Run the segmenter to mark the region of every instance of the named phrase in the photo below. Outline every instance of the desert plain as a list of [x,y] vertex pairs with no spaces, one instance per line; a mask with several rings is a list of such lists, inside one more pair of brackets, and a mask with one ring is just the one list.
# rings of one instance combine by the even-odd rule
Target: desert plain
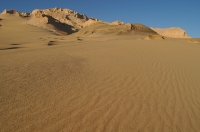
[[[118,22],[117,24],[110,24],[91,19],[87,23],[88,25],[83,28],[79,25],[74,29],[69,29],[69,25],[64,31],[61,27],[54,25],[59,23],[52,22],[52,18],[44,16],[42,19],[32,18],[19,16],[19,14],[10,12],[0,14],[0,123],[0,131],[3,132],[200,132],[200,38],[192,39],[187,36],[184,38],[176,38],[164,36],[158,34],[149,28],[139,24],[133,25],[125,25]],[[56,27],[56,30],[52,30],[52,25]],[[42,22],[48,18],[48,22]],[[94,24],[89,24],[94,20]],[[79,18],[79,14],[75,17]],[[130,30],[127,29],[131,26]]]

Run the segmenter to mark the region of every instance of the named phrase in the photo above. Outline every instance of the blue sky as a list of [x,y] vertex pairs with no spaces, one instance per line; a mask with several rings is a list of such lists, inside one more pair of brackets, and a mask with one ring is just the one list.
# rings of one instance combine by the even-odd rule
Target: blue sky
[[174,27],[180,27],[187,31],[188,35],[192,37],[196,37],[200,38],[200,0],[7,0],[0,0],[0,9],[1,13],[4,9],[14,9],[23,12],[30,12],[34,9],[43,9],[56,7],[67,8],[77,11],[81,14],[85,14],[89,17],[97,18],[101,20],[111,22],[117,20],[122,21],[126,23],[140,23],[145,25],[149,27],[157,27],[161,28]]

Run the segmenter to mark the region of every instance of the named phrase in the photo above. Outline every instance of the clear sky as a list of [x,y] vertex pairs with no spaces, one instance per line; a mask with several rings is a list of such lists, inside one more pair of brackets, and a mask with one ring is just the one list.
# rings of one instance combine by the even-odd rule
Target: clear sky
[[180,27],[187,31],[188,35],[192,37],[196,37],[200,38],[200,0],[0,0],[0,9],[1,13],[4,9],[14,9],[23,12],[30,12],[34,9],[44,9],[56,7],[67,8],[78,12],[81,14],[85,14],[89,17],[97,18],[104,21],[111,22],[117,20],[122,21],[126,23],[140,23],[145,25],[149,27],[157,27],[161,28],[174,27]]

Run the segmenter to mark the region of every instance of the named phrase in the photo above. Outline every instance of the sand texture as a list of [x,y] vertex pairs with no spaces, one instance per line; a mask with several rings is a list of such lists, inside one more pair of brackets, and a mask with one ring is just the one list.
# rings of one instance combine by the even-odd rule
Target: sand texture
[[65,36],[60,36],[43,28],[31,26],[26,23],[26,18],[21,18],[8,14],[0,15],[1,20],[0,35],[0,132],[200,132],[200,43],[191,43],[183,40],[166,38],[162,40],[157,40],[157,37],[151,37],[148,41],[144,39],[148,33],[141,34],[134,33],[126,35],[102,35],[93,33],[89,35],[77,34]]

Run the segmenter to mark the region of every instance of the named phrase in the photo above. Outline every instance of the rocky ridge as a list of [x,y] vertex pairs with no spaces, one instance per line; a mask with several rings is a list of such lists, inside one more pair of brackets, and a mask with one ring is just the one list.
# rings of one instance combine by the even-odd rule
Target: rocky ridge
[[57,33],[63,35],[67,35],[80,31],[80,34],[101,33],[101,34],[106,33],[113,33],[118,34],[130,32],[130,31],[147,33],[148,34],[159,34],[163,36],[177,38],[191,38],[187,35],[186,31],[180,28],[149,28],[144,25],[140,24],[126,24],[123,22],[119,21],[115,21],[111,23],[101,21],[95,18],[89,18],[84,14],[79,14],[78,12],[65,8],[66,9],[54,7],[56,8],[44,9],[45,10],[36,9],[31,12],[33,13],[25,13],[14,10],[5,10],[0,14],[9,14],[16,15],[20,17],[24,17],[28,18],[27,23],[28,24],[38,27],[41,27],[46,29]]
[[85,26],[95,22],[99,19],[89,18],[84,14],[80,14],[77,12],[73,11],[69,9],[65,9],[59,8],[55,7],[57,8],[54,8],[42,10],[37,9],[32,11],[31,15],[31,19],[28,22],[29,24],[41,27],[43,27],[47,28],[47,24],[52,25],[52,26],[50,29],[60,30],[64,32],[67,32],[67,34],[71,34],[80,30],[80,29],[85,27]]

